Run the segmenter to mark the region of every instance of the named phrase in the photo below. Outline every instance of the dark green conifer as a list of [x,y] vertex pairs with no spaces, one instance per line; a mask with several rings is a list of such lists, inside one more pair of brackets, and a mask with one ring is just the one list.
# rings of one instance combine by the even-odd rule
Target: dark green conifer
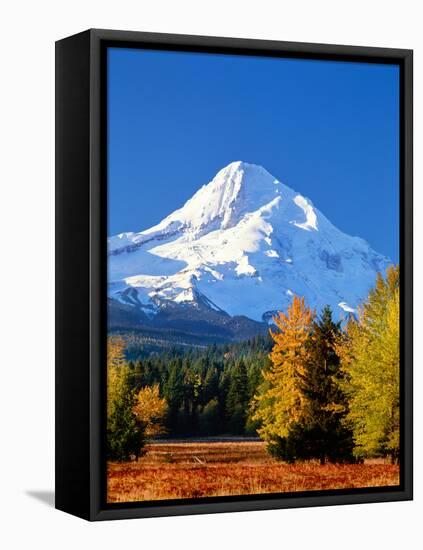
[[239,434],[243,433],[247,416],[249,396],[248,379],[246,366],[244,360],[241,358],[236,362],[231,371],[231,375],[226,402],[226,411],[228,418],[229,429],[231,433]]
[[311,334],[307,344],[309,353],[300,387],[306,399],[306,407],[302,418],[292,428],[287,445],[290,451],[294,453],[296,458],[310,459],[317,458],[323,465],[326,461],[337,462],[351,461],[353,457],[353,445],[352,432],[345,424],[345,420],[348,410],[348,401],[341,387],[343,378],[340,361],[335,349],[336,340],[341,332],[340,323],[333,322],[331,308],[327,305],[323,310],[319,318],[313,321]]
[[131,382],[132,372],[126,365],[122,365],[121,379],[116,390],[113,401],[109,405],[109,412],[107,422],[107,454],[109,460],[124,461],[129,460],[133,455],[137,458],[143,454],[142,449],[145,443],[144,430],[144,426],[137,419],[133,411],[134,402]]

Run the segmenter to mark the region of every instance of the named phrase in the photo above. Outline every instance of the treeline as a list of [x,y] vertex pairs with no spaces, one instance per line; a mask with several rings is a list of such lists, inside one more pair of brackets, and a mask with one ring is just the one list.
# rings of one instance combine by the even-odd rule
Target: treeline
[[[305,304],[304,299],[295,296],[289,308],[275,317],[275,327],[268,337],[259,336],[249,341],[230,345],[211,346],[205,349],[171,350],[162,355],[153,354],[134,361],[126,359],[127,343],[119,336],[109,337],[108,370],[108,450],[110,459],[125,460],[132,455],[139,455],[147,438],[163,435],[170,437],[210,435],[258,435],[266,441],[269,452],[278,459],[289,461],[315,459],[325,462],[353,462],[368,457],[389,455],[396,462],[399,456],[399,267],[390,267],[385,277],[379,276],[375,287],[359,311],[358,318],[351,317],[343,328],[333,320],[329,306],[318,315]],[[131,343],[131,357],[143,356]]]
[[[109,336],[108,345],[108,382],[109,440],[120,440],[120,431],[142,433],[141,447],[145,438],[150,436],[183,437],[219,435],[257,435],[258,423],[251,418],[249,406],[262,380],[262,370],[270,365],[269,354],[272,348],[271,336],[257,336],[249,340],[238,343],[212,346],[205,348],[174,348],[161,355],[154,353],[137,360],[127,360],[128,345],[123,335]],[[136,348],[132,337],[130,356],[142,356],[144,351]],[[129,443],[127,452],[125,458],[134,453],[133,445]],[[109,444],[109,454],[116,458],[123,453],[112,452]],[[122,427],[118,430],[117,419],[121,415]],[[144,415],[142,418],[140,402],[144,403]],[[127,410],[127,416],[122,414],[123,409]],[[118,404],[118,415],[115,411]]]

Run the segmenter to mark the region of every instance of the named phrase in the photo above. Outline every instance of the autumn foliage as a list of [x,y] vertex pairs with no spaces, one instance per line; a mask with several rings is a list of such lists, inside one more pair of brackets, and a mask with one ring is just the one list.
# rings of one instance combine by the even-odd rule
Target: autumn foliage
[[399,458],[399,268],[390,267],[384,277],[380,274],[366,302],[360,307],[357,320],[352,315],[343,328],[333,321],[330,308],[326,306],[318,317],[305,303],[304,299],[294,296],[291,304],[285,313],[281,312],[273,319],[278,331],[271,331],[274,344],[270,357],[271,367],[263,371],[263,380],[253,401],[254,418],[261,423],[257,433],[268,443],[268,450],[277,458],[291,462],[316,458],[323,464],[328,460],[332,462],[352,462],[370,457],[390,456],[394,462]]
[[337,341],[337,351],[340,355],[347,382],[344,386],[349,399],[349,411],[348,418],[353,428],[356,457],[369,457],[390,455],[393,462],[398,460],[400,448],[400,345],[399,322],[399,266],[388,268],[385,279],[379,273],[375,288],[371,290],[368,299],[360,309],[357,320],[351,319]]
[[135,403],[133,407],[134,414],[144,427],[144,433],[147,438],[152,438],[164,434],[166,430],[163,425],[163,420],[167,412],[168,407],[165,399],[160,397],[159,392],[159,387],[157,384],[151,387],[147,386],[141,389],[135,396]]
[[272,441],[275,437],[286,438],[292,425],[299,421],[304,410],[305,404],[305,398],[300,389],[301,378],[305,373],[305,366],[307,355],[306,343],[309,337],[311,325],[315,313],[305,306],[304,298],[294,297],[286,313],[281,312],[273,319],[279,331],[270,331],[275,343],[270,356],[272,363],[271,369],[263,373],[264,382],[260,392],[256,397],[257,409],[254,418],[261,421],[261,426],[258,431],[259,435],[265,440]]

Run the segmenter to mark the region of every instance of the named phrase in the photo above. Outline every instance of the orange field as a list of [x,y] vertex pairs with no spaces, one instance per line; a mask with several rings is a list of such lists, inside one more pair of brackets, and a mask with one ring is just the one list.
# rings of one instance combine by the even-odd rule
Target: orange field
[[316,462],[300,463],[291,465],[275,461],[266,453],[264,442],[200,442],[154,443],[147,446],[147,453],[137,462],[116,463],[112,462],[108,464],[108,502],[123,502],[234,495],[293,492],[313,490],[386,486],[399,485],[399,466],[376,461],[363,464],[349,465],[320,464]]

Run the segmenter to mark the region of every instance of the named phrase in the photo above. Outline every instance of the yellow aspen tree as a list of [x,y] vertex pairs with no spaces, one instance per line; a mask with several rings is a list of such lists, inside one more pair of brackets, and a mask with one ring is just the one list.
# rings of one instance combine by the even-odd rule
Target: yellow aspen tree
[[110,409],[123,382],[124,373],[126,365],[124,351],[125,353],[125,342],[121,337],[108,337],[107,344],[107,399],[108,413],[110,414],[111,410]]
[[144,431],[146,438],[153,438],[166,432],[163,425],[163,420],[167,412],[168,407],[165,399],[160,397],[158,384],[151,386],[147,386],[141,389],[135,397],[135,404],[133,408],[134,414],[144,427]]
[[379,275],[374,288],[370,291],[368,299],[359,310],[358,321],[351,320],[347,325],[343,336],[338,342],[337,351],[341,359],[342,368],[347,376],[346,392],[349,399],[349,413],[346,420],[352,424],[355,447],[354,452],[359,458],[390,455],[393,461],[397,460],[399,455],[399,431],[400,419],[399,386],[400,382],[399,331],[399,266],[393,266],[388,268],[385,278]]

